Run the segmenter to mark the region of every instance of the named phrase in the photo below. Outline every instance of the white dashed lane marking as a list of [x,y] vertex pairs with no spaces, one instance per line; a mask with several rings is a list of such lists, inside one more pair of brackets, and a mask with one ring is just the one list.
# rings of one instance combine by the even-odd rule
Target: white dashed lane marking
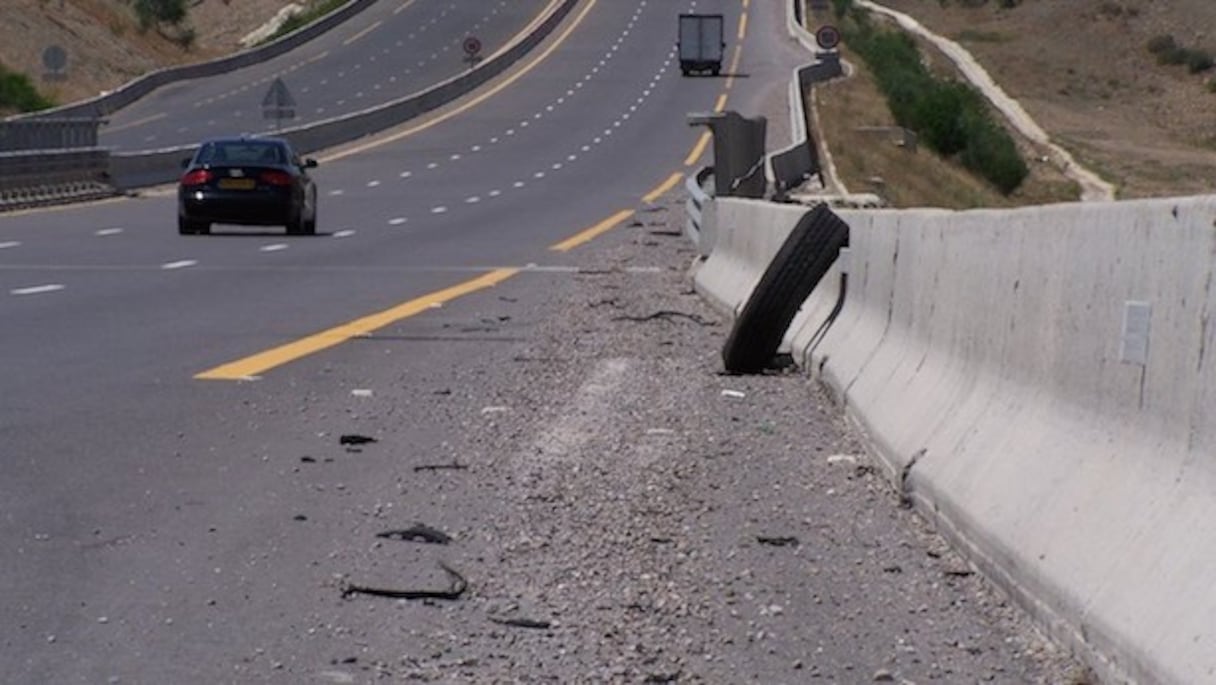
[[352,236],[355,234],[355,231],[350,229],[344,229],[333,233],[332,237],[337,238],[344,238]]
[[172,270],[186,268],[197,265],[197,260],[181,260],[162,264],[161,268],[164,270]]
[[259,250],[263,252],[272,252],[284,250],[288,249],[288,245],[283,243],[277,243],[275,244],[271,244],[265,245],[260,247]]
[[96,230],[95,235],[104,237],[107,236],[117,235],[122,233],[124,229],[120,228],[108,228],[104,229]]
[[31,295],[48,293],[62,290],[66,287],[61,284],[46,284],[44,285],[34,286],[14,289],[9,292],[13,295]]
[[7,249],[17,247],[22,244],[18,241],[6,241],[4,242],[0,242],[0,249]]

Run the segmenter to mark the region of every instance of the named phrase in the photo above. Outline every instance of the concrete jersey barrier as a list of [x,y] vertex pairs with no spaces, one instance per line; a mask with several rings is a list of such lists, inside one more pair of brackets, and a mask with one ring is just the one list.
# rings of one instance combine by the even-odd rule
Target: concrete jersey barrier
[[[890,477],[988,575],[1007,589],[1052,635],[1078,650],[1106,682],[1216,683],[1216,585],[1209,571],[1216,560],[1216,416],[1216,296],[1213,292],[1216,197],[1076,204],[1010,210],[839,211],[851,227],[851,248],[834,270],[849,277],[843,310],[825,334],[820,329],[844,282],[830,273],[804,305],[786,340],[796,359],[830,387],[851,417],[865,430]],[[804,208],[719,197],[711,202],[718,247],[696,276],[698,290],[729,312],[739,306]]]

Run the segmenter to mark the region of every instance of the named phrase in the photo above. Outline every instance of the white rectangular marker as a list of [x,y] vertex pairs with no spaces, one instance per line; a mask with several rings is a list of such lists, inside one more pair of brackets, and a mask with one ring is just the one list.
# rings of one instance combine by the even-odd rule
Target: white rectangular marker
[[5,242],[0,242],[0,249],[4,249],[16,247],[22,244],[18,241],[7,241]]
[[180,261],[165,263],[160,267],[164,270],[171,270],[185,268],[193,266],[197,264],[197,260],[182,260]]

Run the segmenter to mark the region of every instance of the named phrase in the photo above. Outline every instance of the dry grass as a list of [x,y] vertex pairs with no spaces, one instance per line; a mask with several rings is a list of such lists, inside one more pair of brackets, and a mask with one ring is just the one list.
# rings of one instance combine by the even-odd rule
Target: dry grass
[[1208,85],[1216,75],[1189,74],[1186,68],[1158,64],[1146,47],[1151,38],[1169,33],[1185,46],[1213,50],[1216,42],[1209,28],[1216,25],[1216,3],[1211,0],[1024,0],[1014,9],[1003,9],[998,2],[971,3],[918,0],[883,0],[883,4],[912,15],[933,31],[960,41],[980,62],[1010,96],[1018,99],[1039,124],[1082,163],[1118,186],[1120,198],[1149,197],[1210,193],[1216,185],[1216,152],[1210,143],[1216,136],[1216,94]]
[[936,207],[956,209],[1044,204],[1077,200],[1079,192],[1075,184],[1049,166],[1033,161],[1042,154],[1027,143],[1020,144],[1032,171],[1020,189],[1006,197],[953,160],[943,158],[923,146],[903,147],[895,143],[896,136],[860,129],[894,126],[884,99],[863,62],[845,49],[844,56],[854,67],[854,77],[821,85],[816,94],[820,124],[841,179],[851,192],[876,192],[893,207]]

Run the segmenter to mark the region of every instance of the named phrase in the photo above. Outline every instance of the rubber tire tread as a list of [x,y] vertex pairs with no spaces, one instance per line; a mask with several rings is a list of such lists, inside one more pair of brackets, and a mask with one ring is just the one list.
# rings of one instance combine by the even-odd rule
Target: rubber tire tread
[[771,363],[790,324],[806,299],[821,280],[838,256],[840,249],[848,246],[849,226],[824,204],[819,204],[801,217],[765,271],[736,319],[722,350],[722,358],[727,372],[743,374],[758,373]]

